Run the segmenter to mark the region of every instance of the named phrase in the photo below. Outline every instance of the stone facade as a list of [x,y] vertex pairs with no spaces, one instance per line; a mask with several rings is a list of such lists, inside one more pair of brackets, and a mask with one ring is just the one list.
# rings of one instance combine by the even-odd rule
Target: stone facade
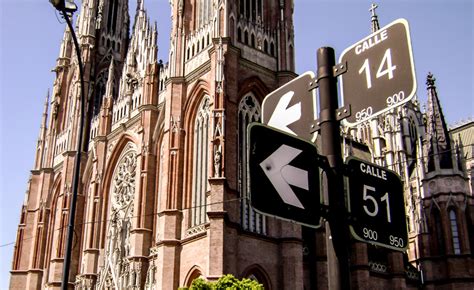
[[[147,17],[143,0],[139,0],[130,35],[130,20],[127,0],[84,0],[77,25],[84,63],[87,103],[87,116],[81,168],[69,288],[74,289],[173,289],[190,286],[193,279],[201,276],[212,281],[227,273],[258,280],[267,289],[327,289],[332,287],[328,241],[324,228],[312,229],[257,214],[248,204],[246,157],[246,124],[260,120],[262,99],[270,92],[295,77],[294,66],[293,1],[247,0],[170,0],[172,16],[169,61],[165,64],[157,61],[157,30]],[[433,79],[429,77],[428,92],[431,102],[427,112],[421,112],[417,100],[357,128],[344,132],[344,153],[346,157],[359,154],[400,174],[405,183],[407,214],[410,242],[407,254],[385,250],[354,241],[351,245],[351,276],[353,289],[415,289],[423,283],[430,289],[470,289],[474,283],[472,252],[474,231],[472,190],[462,153],[463,146],[451,142],[441,111]],[[21,214],[11,273],[10,289],[58,289],[61,283],[77,135],[80,93],[77,64],[70,33],[66,29],[55,70],[57,74],[52,93],[46,101],[35,161]],[[452,167],[444,165],[447,157]]]

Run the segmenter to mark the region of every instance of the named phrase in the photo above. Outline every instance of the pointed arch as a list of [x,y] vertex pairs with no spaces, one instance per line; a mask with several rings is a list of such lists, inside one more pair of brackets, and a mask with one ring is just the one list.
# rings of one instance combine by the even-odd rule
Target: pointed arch
[[[246,93],[239,103],[238,110],[238,164],[238,189],[241,197],[248,197],[250,192],[249,187],[249,173],[246,164],[248,163],[247,150],[248,143],[247,136],[247,127],[251,122],[261,122],[261,108],[258,101],[252,92]],[[249,204],[249,200],[247,198],[243,198],[241,204],[241,227],[245,230],[262,234],[266,234],[266,218],[262,215],[255,212]]]
[[[152,141],[152,145],[151,152],[154,152],[156,159],[155,184],[155,199],[154,203],[155,213],[159,213],[161,210],[162,200],[162,196],[165,191],[162,191],[163,183],[166,182],[166,176],[162,176],[163,174],[164,162],[164,118],[165,112],[161,109],[158,119],[157,123],[153,132]],[[152,239],[152,245],[160,238],[159,233],[159,229],[158,216],[154,216],[154,224],[152,228],[153,232]]]
[[459,231],[457,215],[456,211],[454,207],[450,207],[448,210],[448,214],[450,222],[451,238],[452,245],[454,254],[457,255],[461,254],[461,247],[459,235]]
[[50,209],[49,219],[47,227],[47,233],[45,251],[45,258],[44,258],[46,270],[45,273],[48,273],[51,266],[50,262],[53,257],[53,250],[55,243],[55,238],[56,230],[55,226],[56,216],[57,211],[55,210],[59,202],[60,203],[59,196],[61,192],[61,184],[62,176],[60,172],[54,179],[53,184],[51,188],[51,192],[48,195],[49,199],[46,203],[48,207],[48,204]]
[[295,61],[294,48],[293,44],[290,44],[288,47],[288,69],[292,71],[296,69],[295,68],[294,61]]
[[100,243],[99,247],[104,248],[105,244],[106,226],[106,222],[109,209],[109,203],[110,189],[112,182],[112,178],[119,160],[122,156],[123,151],[128,144],[133,144],[137,149],[139,143],[137,139],[133,136],[129,134],[125,134],[120,137],[117,143],[112,150],[110,156],[107,161],[105,171],[103,175],[103,181],[99,189],[99,195],[102,201],[101,212],[102,213],[100,218],[101,222],[100,231]]
[[238,27],[237,32],[237,40],[238,42],[242,42],[242,31],[241,27]]
[[165,115],[165,111],[164,106],[159,109],[159,112],[157,120],[157,121],[153,130],[152,137],[152,143],[151,152],[155,152],[156,153],[159,149],[159,143],[161,143],[161,139],[163,138],[164,129],[165,121],[164,123]]
[[203,272],[201,268],[199,266],[195,265],[188,271],[188,272],[185,277],[183,285],[189,288],[194,280],[198,278],[203,277]]
[[[184,109],[185,115],[184,113],[184,118],[186,118],[189,114],[194,112],[195,113],[196,108],[199,104],[201,95],[210,95],[210,84],[206,81],[202,79],[199,79],[191,88],[188,92],[187,94],[189,97],[185,102]],[[193,120],[195,116],[188,116],[190,117],[186,119],[188,120]],[[187,123],[185,123],[185,126],[190,125]]]
[[[65,243],[63,240],[66,235],[66,229],[68,218],[68,211],[66,212],[67,207],[68,203],[68,199],[65,192],[67,189],[65,188],[61,189],[62,181],[62,176],[63,175],[59,174],[53,183],[51,194],[52,198],[51,200],[50,213],[50,218],[48,228],[49,228],[47,242],[47,261],[51,260],[51,258],[58,258],[62,257],[63,252]],[[54,248],[56,250],[54,253]]]
[[197,110],[194,120],[192,142],[192,159],[190,165],[192,162],[192,186],[191,191],[192,195],[191,200],[192,204],[191,217],[191,227],[202,224],[208,221],[207,216],[207,192],[209,188],[208,182],[209,172],[209,142],[210,138],[209,134],[210,120],[210,98],[208,95],[204,95]]
[[[96,149],[93,145],[91,149],[91,146],[88,154],[86,164],[85,164],[82,176],[82,184],[87,185],[90,181],[92,177],[93,171],[93,167],[94,161],[97,157]],[[86,189],[86,186],[84,186],[84,190]],[[87,191],[82,191],[85,193]]]
[[102,289],[110,282],[116,288],[121,289],[131,281],[135,281],[134,274],[129,272],[130,262],[127,258],[131,252],[130,238],[133,226],[132,220],[135,214],[135,206],[137,189],[140,185],[139,182],[140,162],[138,157],[139,153],[137,144],[131,141],[127,138],[122,137],[116,149],[120,149],[107,169],[107,176],[104,183],[106,184],[103,193],[104,198],[102,232],[106,236],[102,240],[102,246],[105,256],[105,266],[100,270],[98,284],[98,289]]
[[186,132],[184,159],[184,197],[182,202],[184,207],[193,207],[193,211],[188,211],[186,219],[189,227],[191,227],[207,221],[207,216],[205,208],[206,200],[206,192],[208,188],[208,184],[209,160],[208,162],[210,148],[209,139],[210,137],[209,130],[211,106],[211,98],[209,92],[209,84],[200,78],[192,87],[188,92],[189,97],[184,105],[183,126]]
[[253,264],[245,269],[242,274],[242,278],[246,278],[248,279],[255,280],[259,283],[263,285],[263,289],[272,289],[271,281],[267,273],[264,269],[263,267],[258,264]]
[[259,102],[260,103],[262,102],[264,97],[270,92],[270,90],[260,78],[256,76],[254,76],[244,80],[239,86],[240,90],[239,89],[238,95],[242,97],[248,93],[251,91]]
[[445,237],[443,229],[442,219],[441,212],[438,208],[432,208],[431,215],[431,220],[430,225],[432,237],[431,241],[432,243],[431,245],[432,249],[431,254],[434,255],[441,255],[445,254]]
[[235,45],[235,32],[236,34],[235,27],[235,18],[233,13],[232,12],[229,18],[229,23],[228,34],[231,39],[234,43]]

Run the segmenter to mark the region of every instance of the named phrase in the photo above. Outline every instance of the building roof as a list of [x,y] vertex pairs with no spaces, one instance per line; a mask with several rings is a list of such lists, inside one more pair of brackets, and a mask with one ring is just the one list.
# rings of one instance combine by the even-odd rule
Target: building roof
[[449,133],[450,133],[452,140],[459,142],[462,147],[465,154],[467,160],[474,159],[474,120],[471,121],[450,129]]

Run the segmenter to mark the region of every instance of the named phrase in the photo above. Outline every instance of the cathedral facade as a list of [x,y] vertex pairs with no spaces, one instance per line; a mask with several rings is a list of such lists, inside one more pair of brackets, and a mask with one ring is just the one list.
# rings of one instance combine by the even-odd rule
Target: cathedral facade
[[[83,133],[81,168],[70,274],[70,289],[176,289],[189,286],[198,276],[213,281],[228,273],[257,280],[267,289],[328,289],[332,285],[328,259],[327,237],[323,228],[315,230],[258,214],[248,205],[247,124],[261,120],[261,103],[267,94],[295,77],[293,11],[293,0],[170,0],[172,28],[168,63],[157,61],[157,27],[148,18],[143,0],[138,0],[135,15],[130,20],[128,0],[84,0],[76,24],[85,71],[86,119],[84,132],[79,132],[80,100],[79,72],[70,32],[65,31],[55,69],[56,77],[51,95],[46,100],[33,168],[21,214],[11,271],[10,289],[59,289],[62,277],[77,135]],[[423,113],[416,100],[356,128],[342,131],[345,157],[359,154],[398,173],[404,182],[406,213],[410,242],[407,253],[389,251],[354,241],[351,245],[351,276],[353,289],[394,288],[464,289],[474,286],[474,227],[474,202],[472,198],[472,148],[462,143],[473,134],[471,125],[460,127],[455,135],[449,135],[432,75],[427,78],[428,108]]]

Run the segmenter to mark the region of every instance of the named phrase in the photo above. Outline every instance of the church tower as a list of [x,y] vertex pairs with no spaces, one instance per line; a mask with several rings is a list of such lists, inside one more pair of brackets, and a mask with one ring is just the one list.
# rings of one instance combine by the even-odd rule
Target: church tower
[[[292,1],[265,1],[259,0],[233,1],[199,0],[186,1],[180,0],[171,2],[172,26],[170,40],[169,63],[164,66],[160,81],[164,81],[165,87],[160,96],[160,117],[164,121],[156,128],[154,146],[158,158],[156,188],[156,219],[146,285],[157,283],[165,289],[173,289],[182,286],[189,287],[193,279],[202,276],[209,280],[215,280],[224,273],[232,273],[239,277],[253,277],[266,286],[287,284],[288,288],[302,288],[302,242],[287,242],[301,237],[300,228],[289,224],[267,219],[256,213],[249,207],[247,199],[246,138],[246,127],[251,121],[260,121],[262,100],[267,93],[294,77],[294,56],[288,57],[288,51],[293,49]],[[301,266],[288,277],[279,275],[279,265],[284,264],[290,267],[289,262],[282,252],[269,250],[280,247],[296,251]],[[292,231],[284,231],[282,227],[289,227]],[[268,249],[258,254],[258,249]]]
[[256,214],[248,204],[248,173],[246,167],[246,127],[251,122],[260,120],[262,101],[265,95],[294,77],[293,1],[247,0],[170,0],[172,28],[170,38],[169,62],[165,64],[157,61],[157,26],[149,21],[143,0],[137,0],[137,7],[131,22],[128,12],[129,3],[125,0],[85,0],[82,4],[76,27],[85,71],[86,119],[84,132],[78,132],[80,100],[79,72],[70,31],[65,30],[55,71],[56,77],[51,95],[47,97],[38,140],[38,150],[21,213],[10,285],[11,289],[59,289],[62,274],[77,134],[83,134],[81,169],[70,275],[70,289],[175,289],[182,286],[189,287],[193,279],[200,276],[213,281],[225,273],[258,280],[266,288],[303,289],[303,247],[301,227]]
[[[353,155],[357,147],[366,146],[371,161],[397,172],[404,183],[405,209],[409,243],[406,255],[385,250],[366,244],[355,243],[353,249],[358,255],[353,256],[354,269],[360,272],[366,264],[369,268],[369,276],[372,280],[369,285],[376,285],[374,273],[392,274],[391,285],[396,288],[408,288],[422,285],[428,289],[436,289],[444,287],[472,288],[472,234],[472,209],[474,205],[465,163],[462,144],[453,142],[443,115],[433,75],[429,73],[426,80],[428,101],[426,112],[422,112],[417,96],[412,100],[379,116],[362,123],[356,127],[345,131],[346,138],[344,150],[346,156]],[[380,28],[375,10],[376,5],[371,5],[371,28],[373,33]],[[364,274],[353,276],[353,283],[358,286],[369,283]],[[406,276],[405,281],[393,277]],[[380,289],[389,285],[380,283]]]
[[470,288],[474,282],[472,251],[472,218],[471,213],[474,206],[464,159],[463,149],[458,142],[453,142],[452,138],[448,131],[437,92],[433,75],[429,73],[426,81],[428,97],[427,111],[425,116],[426,134],[424,139],[421,163],[422,171],[421,206],[423,210],[426,228],[418,235],[410,258],[415,260],[423,274],[427,289],[437,289],[448,285],[460,288]]
[[[334,277],[328,268],[328,246],[324,228],[316,230],[259,214],[250,207],[247,161],[247,125],[261,120],[263,99],[267,94],[295,77],[293,10],[294,0],[169,0],[171,22],[169,60],[165,63],[157,60],[157,24],[150,22],[144,0],[138,0],[130,18],[128,0],[84,0],[76,24],[85,74],[86,115],[84,132],[79,132],[80,94],[79,71],[70,30],[65,30],[55,69],[56,77],[51,92],[47,93],[39,130],[36,155],[22,207],[11,273],[10,289],[59,289],[62,277],[75,154],[79,134],[83,134],[82,155],[69,284],[69,289],[186,289],[198,276],[213,282],[225,274],[257,280],[266,289],[326,289]],[[351,240],[351,276],[353,289],[379,288],[418,289],[422,283],[431,289],[452,286],[469,288],[473,282],[473,198],[466,171],[462,144],[452,141],[443,116],[434,78],[430,73],[427,80],[428,108],[423,113],[417,98],[355,128],[344,130],[344,155],[361,157],[395,171],[403,179],[409,240],[407,254],[386,249]],[[372,31],[379,29],[378,19],[372,6]]]

